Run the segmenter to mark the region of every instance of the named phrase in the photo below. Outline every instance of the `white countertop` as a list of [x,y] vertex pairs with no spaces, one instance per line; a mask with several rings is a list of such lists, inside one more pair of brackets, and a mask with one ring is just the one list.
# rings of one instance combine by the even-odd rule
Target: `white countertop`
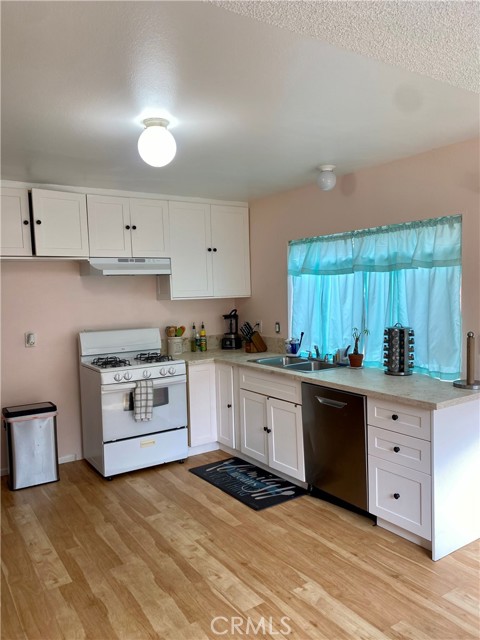
[[303,382],[327,386],[341,390],[360,393],[373,398],[397,401],[430,410],[436,410],[480,399],[480,391],[465,390],[454,387],[452,382],[443,382],[425,375],[413,373],[409,376],[390,376],[385,374],[383,369],[338,367],[310,373],[293,372],[254,363],[249,361],[265,356],[286,355],[268,352],[264,354],[246,353],[242,350],[230,351],[224,349],[204,352],[186,352],[181,355],[189,366],[209,362],[220,362],[240,366],[252,367],[265,372],[288,376]]

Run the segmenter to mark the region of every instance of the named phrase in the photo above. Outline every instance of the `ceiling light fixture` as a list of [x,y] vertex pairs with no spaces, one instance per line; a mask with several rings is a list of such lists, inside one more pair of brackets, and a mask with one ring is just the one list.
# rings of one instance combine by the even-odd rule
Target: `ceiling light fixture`
[[336,183],[336,177],[333,171],[336,167],[336,165],[326,165],[321,165],[317,168],[321,171],[320,172],[317,178],[317,183],[320,189],[324,191],[330,191],[335,187]]
[[174,137],[167,128],[169,124],[168,120],[161,118],[148,118],[142,121],[145,127],[138,140],[138,151],[140,156],[144,162],[154,167],[162,167],[170,163],[176,155],[176,143]]

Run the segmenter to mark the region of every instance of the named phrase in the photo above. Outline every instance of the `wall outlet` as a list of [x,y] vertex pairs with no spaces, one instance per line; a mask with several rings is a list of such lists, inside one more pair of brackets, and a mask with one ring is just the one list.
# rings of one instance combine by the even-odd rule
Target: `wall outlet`
[[32,332],[27,332],[24,334],[25,340],[25,347],[32,347],[36,346],[36,334]]
[[275,333],[280,333],[280,324],[277,320],[277,322],[275,322]]

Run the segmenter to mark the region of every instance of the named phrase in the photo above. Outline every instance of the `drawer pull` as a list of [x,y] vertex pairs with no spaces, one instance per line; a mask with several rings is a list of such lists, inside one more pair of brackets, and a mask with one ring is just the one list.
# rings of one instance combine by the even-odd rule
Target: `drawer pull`
[[396,446],[394,446],[393,451],[396,453],[400,452],[400,447]]
[[398,493],[394,493],[393,495],[394,499],[398,500],[400,498],[400,494]]
[[397,419],[398,421],[399,417],[397,414],[393,414],[392,416],[392,420],[396,421]]

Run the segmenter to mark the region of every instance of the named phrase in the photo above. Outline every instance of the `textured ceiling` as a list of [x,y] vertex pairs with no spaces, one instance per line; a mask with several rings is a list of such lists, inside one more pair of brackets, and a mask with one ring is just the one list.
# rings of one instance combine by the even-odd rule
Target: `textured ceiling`
[[[1,2],[1,170],[3,179],[55,185],[67,185],[232,200],[249,200],[314,182],[319,164],[336,164],[339,176],[475,137],[479,134],[478,94],[464,88],[475,83],[473,33],[479,7],[470,3],[254,2],[219,4],[194,1],[70,1]],[[168,117],[178,147],[172,164],[157,170],[142,163],[136,148],[144,117]]]
[[393,0],[369,1],[321,1],[317,0],[275,1],[230,0],[213,2],[218,6],[233,12],[341,47],[411,71],[416,72],[470,91],[480,92],[479,38],[480,34],[480,3],[476,1]]

